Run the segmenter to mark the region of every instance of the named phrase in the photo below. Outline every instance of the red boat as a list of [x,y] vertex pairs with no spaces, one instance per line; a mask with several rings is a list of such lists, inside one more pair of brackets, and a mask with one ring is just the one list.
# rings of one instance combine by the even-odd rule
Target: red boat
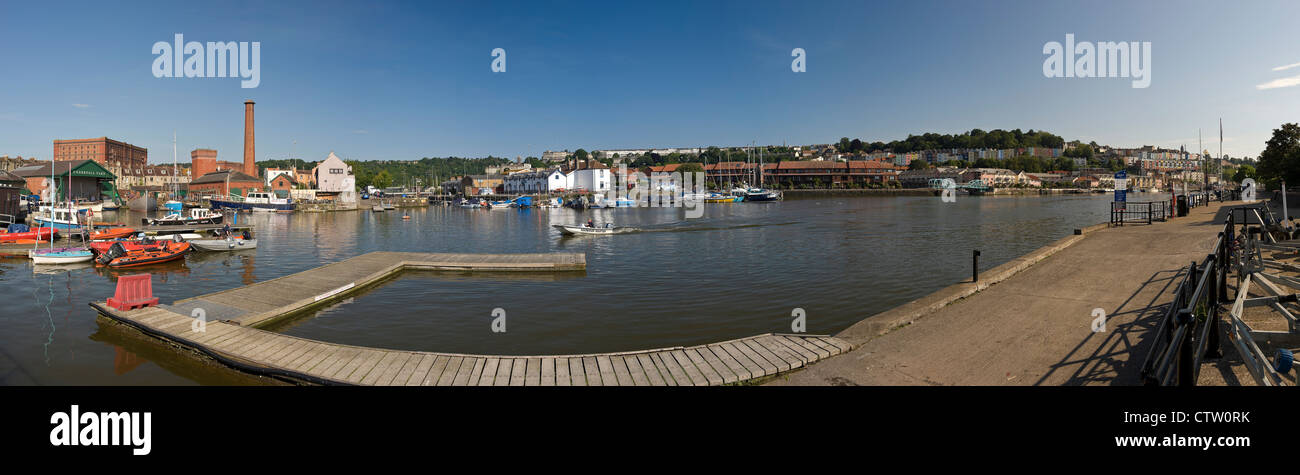
[[111,240],[125,238],[133,235],[137,232],[134,228],[124,227],[112,228],[92,233],[90,237],[91,240]]
[[116,268],[140,266],[167,262],[183,258],[191,250],[190,243],[170,241],[157,241],[146,247],[133,251],[126,248],[123,241],[112,242],[109,249],[96,258],[97,265]]
[[106,252],[115,244],[122,244],[124,251],[135,251],[144,250],[151,247],[158,247],[159,243],[157,241],[125,240],[111,240],[109,241],[100,241],[87,243],[89,247],[96,255],[100,255]]
[[0,229],[0,242],[7,243],[22,240],[25,242],[30,242],[34,240],[39,241],[44,241],[52,239],[56,232],[55,228],[51,227],[30,228],[32,230],[25,232],[10,233],[3,229]]

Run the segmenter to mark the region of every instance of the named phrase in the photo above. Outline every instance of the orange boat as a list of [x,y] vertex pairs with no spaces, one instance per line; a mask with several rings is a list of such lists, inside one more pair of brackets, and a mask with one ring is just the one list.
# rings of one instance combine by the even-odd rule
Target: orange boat
[[144,247],[136,250],[129,250],[120,242],[113,243],[109,250],[101,254],[96,260],[97,265],[115,268],[132,267],[168,262],[180,259],[191,250],[190,243],[169,241],[158,241],[157,245]]
[[136,232],[135,228],[125,227],[118,228],[113,228],[95,232],[91,234],[90,239],[93,240],[110,240],[123,238],[133,236]]

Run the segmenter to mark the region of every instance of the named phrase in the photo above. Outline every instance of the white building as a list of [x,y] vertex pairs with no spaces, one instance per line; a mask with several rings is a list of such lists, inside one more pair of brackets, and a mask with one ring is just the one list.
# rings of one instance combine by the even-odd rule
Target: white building
[[593,165],[593,168],[586,168],[577,170],[570,173],[572,177],[570,189],[583,190],[587,192],[605,192],[610,190],[611,184],[611,174],[609,169],[602,166]]
[[312,172],[319,191],[326,192],[354,192],[356,188],[355,177],[352,172],[352,168],[331,151],[326,159],[314,167]]
[[565,191],[571,189],[573,186],[572,176],[563,172],[559,169],[552,169],[547,175],[546,180],[547,192]]

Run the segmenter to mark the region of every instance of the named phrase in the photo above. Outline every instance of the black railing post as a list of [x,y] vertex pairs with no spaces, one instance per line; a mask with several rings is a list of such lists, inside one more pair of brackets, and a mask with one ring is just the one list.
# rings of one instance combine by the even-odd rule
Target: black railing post
[[979,250],[974,250],[972,256],[973,260],[972,273],[972,281],[973,283],[978,281],[978,264],[981,253]]
[[[1193,329],[1194,316],[1193,310],[1184,309],[1179,311],[1178,318],[1178,327],[1184,328],[1181,339],[1175,343],[1177,347],[1177,364],[1176,377],[1178,386],[1194,386],[1194,346],[1190,340],[1194,337]],[[1194,310],[1196,302],[1191,302],[1189,306]]]

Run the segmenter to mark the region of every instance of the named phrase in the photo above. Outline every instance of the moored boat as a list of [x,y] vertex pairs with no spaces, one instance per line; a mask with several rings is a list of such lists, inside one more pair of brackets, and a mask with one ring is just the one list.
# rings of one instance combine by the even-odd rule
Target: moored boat
[[89,261],[94,258],[93,253],[87,248],[54,248],[50,249],[34,249],[29,252],[29,256],[32,260],[34,264],[67,264],[85,262]]
[[759,202],[770,201],[778,201],[782,199],[782,195],[778,192],[759,188],[754,188],[746,191],[745,195],[745,201]]
[[183,216],[178,213],[171,213],[162,218],[142,218],[142,224],[145,226],[169,226],[192,225],[211,225],[222,224],[224,217],[221,213],[216,213],[209,209],[201,208],[195,208],[190,210],[190,216]]
[[34,241],[47,241],[52,239],[57,234],[57,230],[52,227],[47,227],[29,228],[25,225],[19,224],[12,225],[15,230],[26,229],[25,231],[19,231],[11,232],[0,228],[0,243],[16,243],[20,241],[27,243]]
[[209,200],[213,208],[224,208],[241,210],[264,211],[292,211],[295,207],[291,199],[274,197],[271,193],[261,192],[250,192],[247,197],[234,196],[221,198],[213,198]]
[[200,239],[188,241],[195,249],[206,251],[236,251],[250,249],[255,249],[257,246],[257,240],[252,238],[250,234],[246,232],[241,235],[232,235],[207,239]]
[[97,265],[116,268],[140,266],[168,262],[180,259],[191,250],[191,245],[185,242],[165,241],[156,241],[156,245],[134,250],[128,250],[125,245],[120,242],[115,243],[105,252],[95,259]]
[[112,240],[125,238],[133,235],[137,232],[134,228],[124,227],[114,228],[106,229],[92,233],[89,238],[92,240]]

